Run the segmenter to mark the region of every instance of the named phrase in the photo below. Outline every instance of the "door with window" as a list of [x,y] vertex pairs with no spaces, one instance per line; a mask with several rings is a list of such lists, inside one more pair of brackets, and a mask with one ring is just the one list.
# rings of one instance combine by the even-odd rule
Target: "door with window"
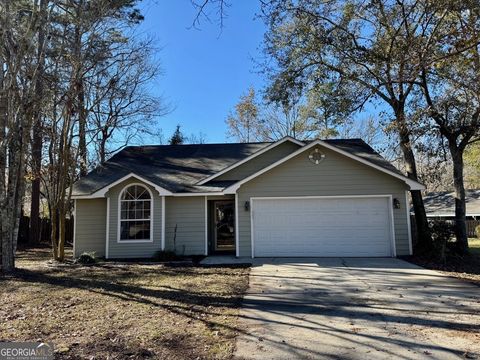
[[214,201],[214,248],[215,252],[235,252],[235,210],[234,201]]

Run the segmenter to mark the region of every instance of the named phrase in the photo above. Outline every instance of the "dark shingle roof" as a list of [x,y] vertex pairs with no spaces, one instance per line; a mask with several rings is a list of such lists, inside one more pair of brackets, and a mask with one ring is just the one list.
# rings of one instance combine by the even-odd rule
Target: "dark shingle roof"
[[[247,157],[271,144],[265,141],[264,143],[234,143],[212,144],[176,145],[133,146],[127,147],[116,154],[103,165],[99,166],[74,184],[73,191],[74,196],[88,195],[97,191],[131,173],[138,175],[172,192],[211,192],[220,191],[233,183],[217,182],[214,179],[205,185],[195,185],[201,180]],[[326,142],[340,149],[353,154],[391,171],[401,174],[396,168],[383,158],[361,139],[333,139]]]
[[372,148],[366,143],[362,139],[356,138],[352,139],[329,139],[324,141],[340,149],[350,153],[381,167],[396,173],[400,175],[405,176],[399,170],[388,161],[386,160]]
[[73,195],[88,195],[131,173],[136,174],[172,192],[187,192],[218,191],[224,188],[223,184],[212,184],[212,186],[194,186],[198,181],[219,171],[228,166],[249,156],[271,143],[230,143],[227,144],[164,145],[142,146],[130,146],[123,149],[106,162],[75,183],[73,190]]
[[[455,192],[432,192],[427,194],[424,198],[424,204],[428,216],[445,216],[450,217],[455,215]],[[473,216],[471,215],[479,216],[480,212],[480,189],[473,189],[471,190],[466,190],[466,210],[467,216]]]

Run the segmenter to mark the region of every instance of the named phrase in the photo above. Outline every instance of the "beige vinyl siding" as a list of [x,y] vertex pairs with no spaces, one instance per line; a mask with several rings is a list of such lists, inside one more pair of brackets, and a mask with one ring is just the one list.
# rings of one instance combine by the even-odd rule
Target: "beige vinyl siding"
[[[400,209],[393,209],[396,246],[397,255],[407,255],[409,251],[408,229],[406,213],[405,192],[408,188],[404,182],[335,152],[319,146],[326,157],[318,166],[314,164],[307,158],[312,149],[304,152],[263,174],[242,185],[238,191],[239,211],[238,215],[239,227],[239,240],[240,256],[251,256],[251,236],[250,212],[245,210],[243,204],[252,197],[318,196],[347,195],[391,195],[400,201]],[[342,223],[348,223],[348,219],[338,219],[338,226],[342,226]]]
[[74,257],[77,257],[84,252],[95,252],[95,256],[100,257],[105,256],[106,215],[106,207],[107,201],[104,197],[99,199],[90,199],[76,200],[75,215],[75,232]]
[[[180,255],[203,255],[205,251],[205,196],[172,197],[170,196],[166,198],[166,217],[165,221],[166,237],[166,250],[174,251]],[[175,226],[177,227],[175,238]]]
[[[152,257],[157,251],[161,250],[162,226],[162,200],[155,189],[149,185],[143,183],[135,178],[131,178],[126,180],[110,189],[107,194],[110,199],[110,211],[109,234],[109,246],[108,257],[112,259],[119,258],[145,258]],[[126,243],[118,242],[118,234],[119,218],[118,214],[119,202],[119,194],[126,186],[135,183],[139,183],[151,190],[153,197],[153,212],[152,216],[153,226],[153,242],[130,242]]]
[[289,141],[287,141],[279,145],[268,151],[225,173],[211,181],[218,181],[222,180],[226,181],[231,180],[240,180],[258,171],[275,162],[297,150],[301,146]]

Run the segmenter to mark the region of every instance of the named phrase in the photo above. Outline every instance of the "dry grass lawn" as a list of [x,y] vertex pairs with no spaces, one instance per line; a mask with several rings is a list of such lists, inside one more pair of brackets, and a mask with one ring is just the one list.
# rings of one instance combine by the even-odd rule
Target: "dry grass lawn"
[[53,343],[57,352],[56,358],[67,359],[141,359],[145,358],[166,359],[192,359],[231,358],[235,344],[237,313],[241,299],[248,285],[248,268],[208,268],[188,266],[176,267],[150,264],[146,265],[105,263],[87,267],[73,265],[61,267],[48,265],[47,261],[49,254],[47,249],[20,252],[17,264],[18,272],[11,276],[0,278],[0,341],[48,341]]
[[469,238],[469,248],[471,253],[474,254],[479,255],[480,257],[480,239],[476,238]]

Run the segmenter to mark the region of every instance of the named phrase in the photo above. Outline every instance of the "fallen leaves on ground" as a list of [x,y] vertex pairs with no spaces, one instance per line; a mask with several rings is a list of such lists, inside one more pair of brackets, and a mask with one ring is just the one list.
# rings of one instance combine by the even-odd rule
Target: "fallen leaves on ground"
[[47,249],[20,252],[17,263],[18,271],[13,275],[1,279],[0,302],[0,318],[7,320],[0,323],[0,341],[44,341],[54,343],[57,358],[64,359],[142,359],[149,358],[182,359],[231,358],[238,330],[236,324],[239,303],[248,285],[248,268],[169,267],[157,264],[119,264],[105,263],[92,266],[82,266],[74,265],[57,267],[47,263],[49,253]]

